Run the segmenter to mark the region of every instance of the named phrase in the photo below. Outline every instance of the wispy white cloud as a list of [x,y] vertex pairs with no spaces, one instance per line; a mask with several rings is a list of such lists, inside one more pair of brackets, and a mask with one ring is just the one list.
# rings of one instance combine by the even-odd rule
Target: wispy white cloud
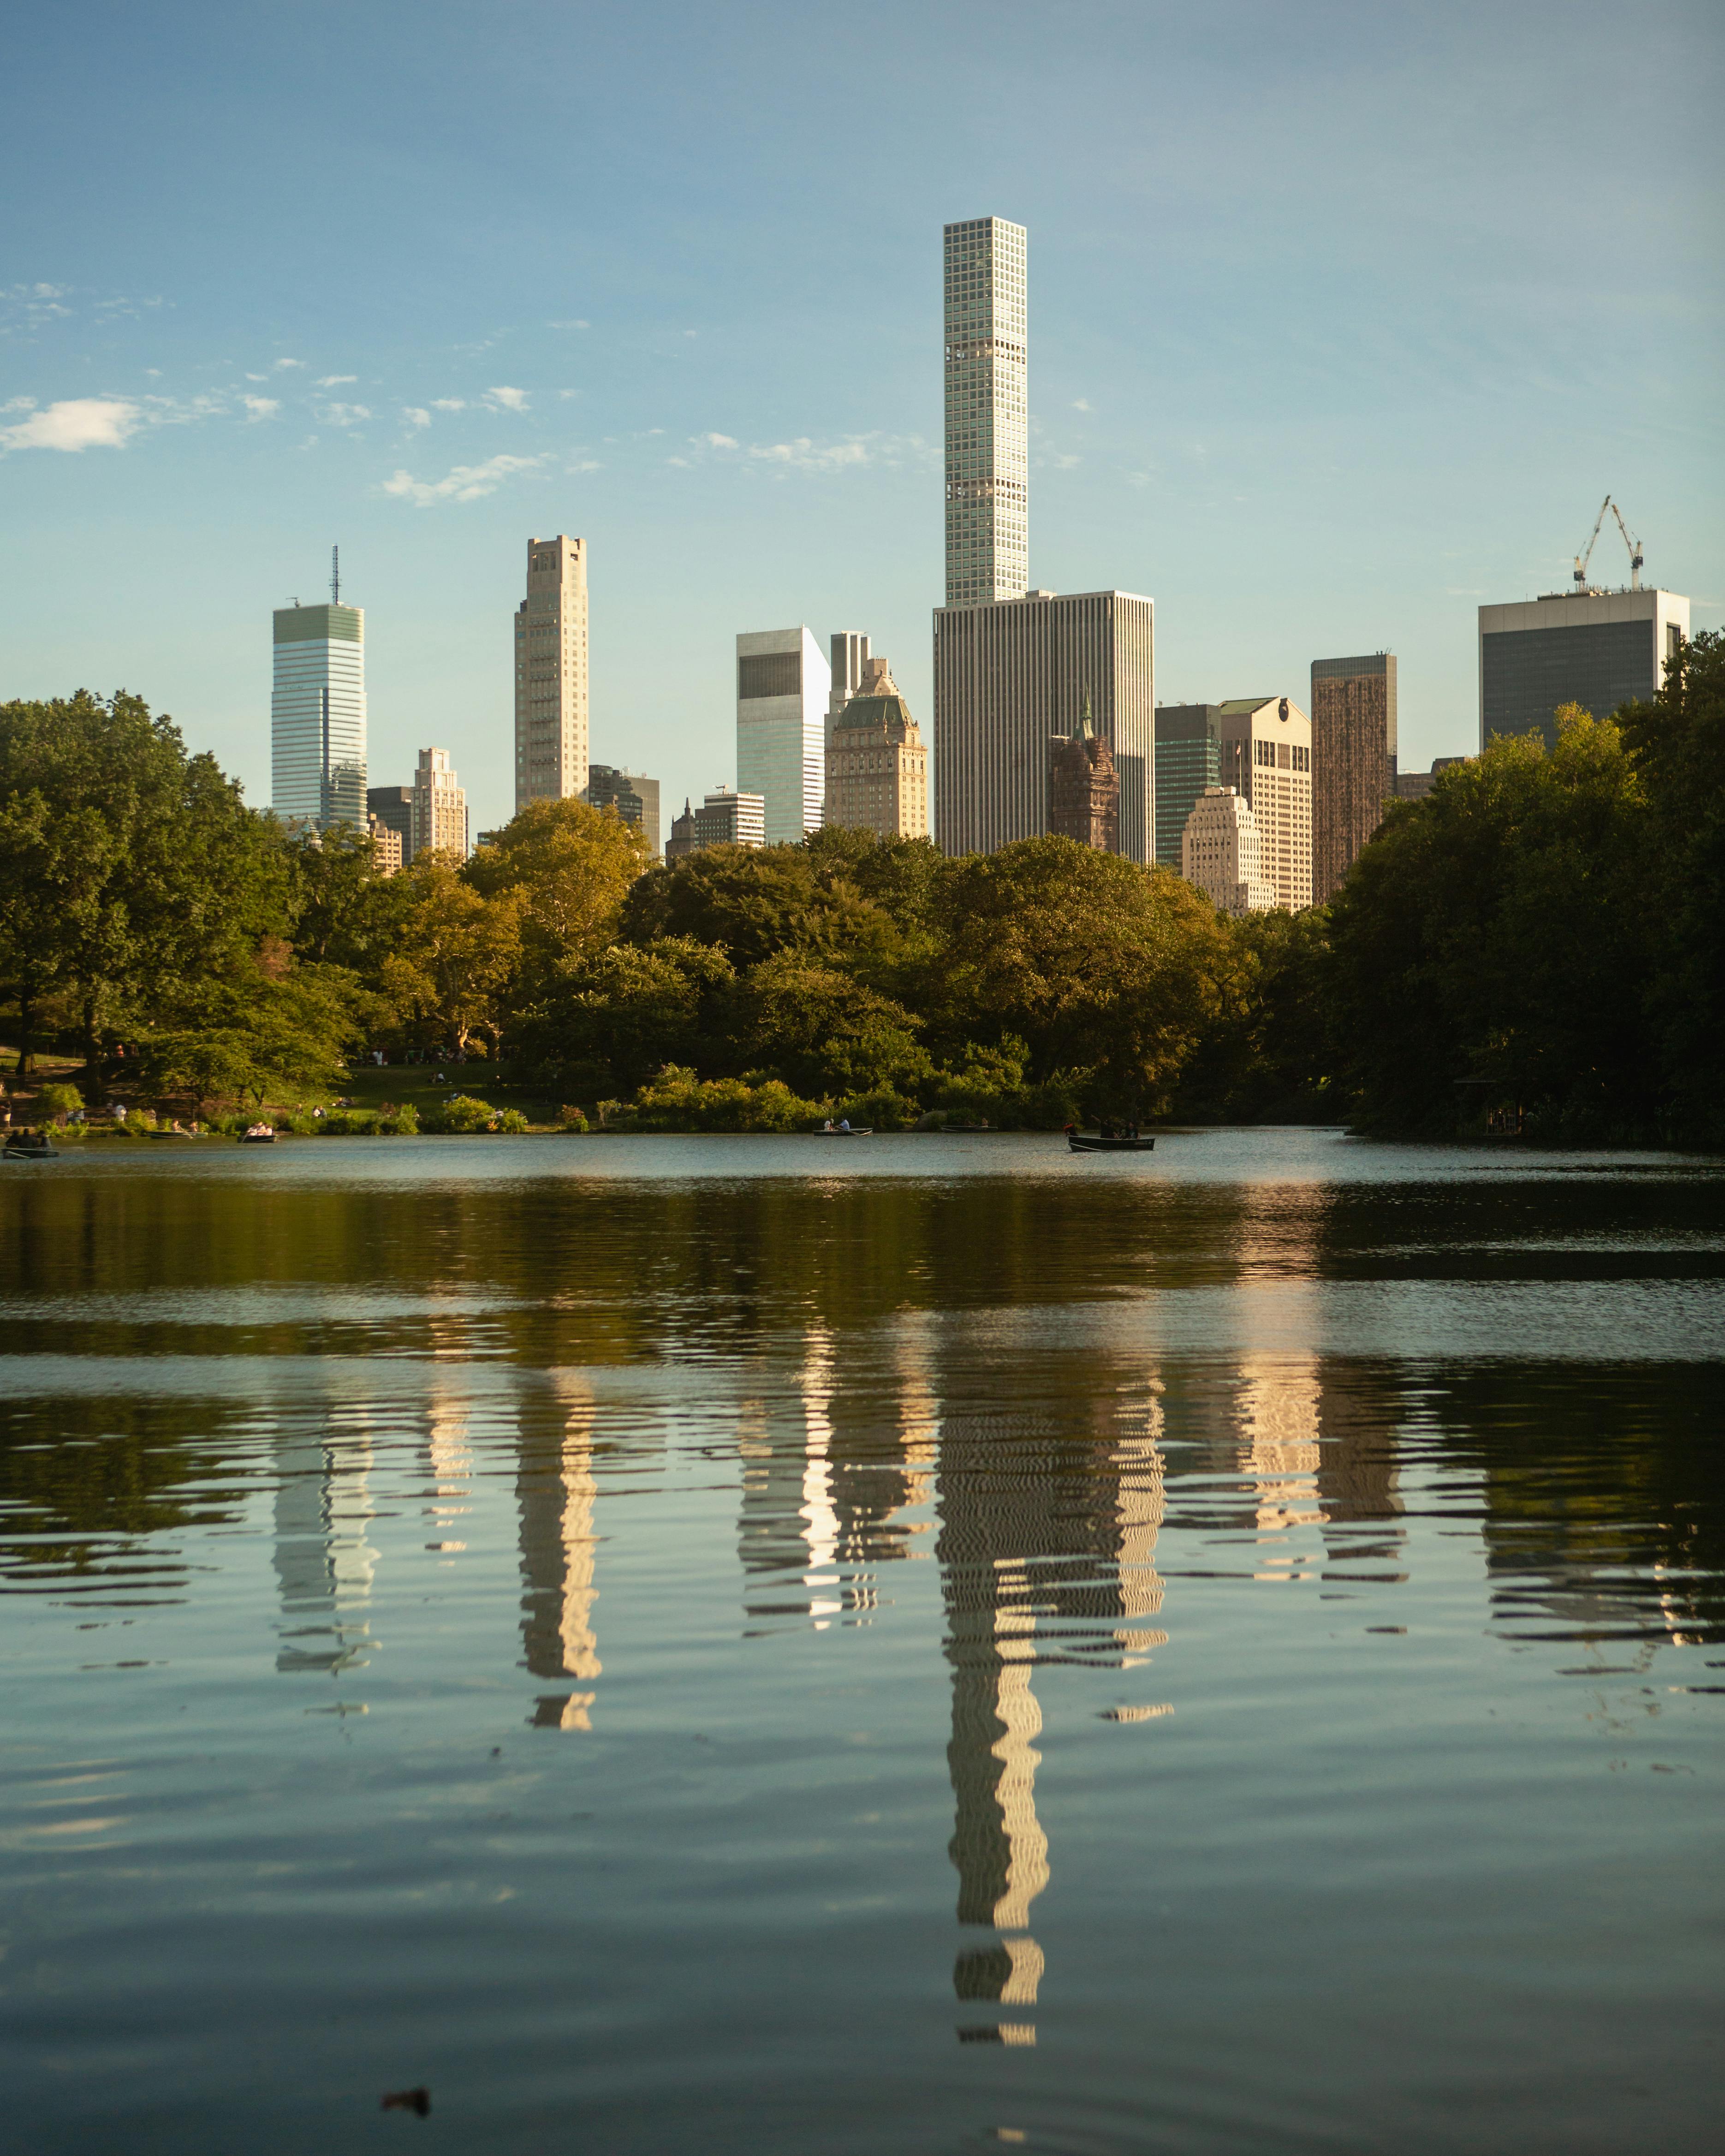
[[1082,460],[1078,455],[1068,453],[1057,454],[1046,460],[1055,469],[1062,470],[1072,469],[1080,464]]
[[32,283],[18,283],[0,290],[0,331],[8,335],[17,330],[33,331],[55,319],[69,316],[73,311],[65,302],[70,294],[70,287],[39,281]]
[[665,460],[670,466],[680,469],[692,469],[691,459],[678,455],[671,455]]
[[296,358],[288,357],[280,357],[274,363],[276,370],[303,369],[306,363]]
[[456,412],[465,408],[465,400],[457,398],[446,398],[431,400],[431,409],[446,412]]
[[495,408],[519,413],[526,411],[528,405],[528,393],[522,389],[508,386],[494,386],[486,391],[486,401]]
[[431,425],[431,418],[429,411],[424,408],[403,408],[403,417],[405,423],[415,428],[424,428]]
[[670,459],[685,466],[711,454],[766,466],[816,472],[835,472],[875,465],[888,467],[926,461],[931,453],[921,437],[891,435],[876,432],[824,443],[806,436],[778,442],[742,444],[735,438],[714,430],[690,439],[689,446],[697,453],[695,458]]
[[251,421],[259,421],[274,418],[280,411],[280,399],[247,393],[241,398]]
[[481,464],[454,467],[442,480],[429,482],[417,480],[407,470],[398,470],[382,485],[383,493],[426,509],[445,501],[466,502],[488,495],[515,473],[536,469],[543,461],[542,457],[498,454]]
[[370,419],[372,413],[370,408],[360,404],[333,402],[317,408],[316,416],[321,424],[348,428],[362,424]]
[[75,452],[98,446],[121,448],[144,421],[145,414],[137,403],[124,398],[94,398],[59,401],[0,432],[0,447],[8,450],[37,448]]
[[699,333],[695,330],[690,329],[685,331],[683,334],[685,339],[695,339]]
[[582,459],[572,462],[565,467],[565,471],[572,475],[579,475],[599,470],[603,468],[600,461],[591,459]]
[[585,319],[575,319],[567,321],[552,321],[546,326],[554,330],[584,330],[590,327],[590,322]]
[[0,413],[32,410],[35,409],[36,399],[27,396],[20,396],[0,405]]
[[1087,399],[1081,398],[1074,401],[1070,408],[1081,413],[1088,413],[1093,408]]
[[262,382],[268,379],[267,375],[260,373],[247,372],[244,376],[245,380],[255,382]]
[[315,386],[323,389],[356,382],[358,377],[352,374],[331,374],[317,379]]

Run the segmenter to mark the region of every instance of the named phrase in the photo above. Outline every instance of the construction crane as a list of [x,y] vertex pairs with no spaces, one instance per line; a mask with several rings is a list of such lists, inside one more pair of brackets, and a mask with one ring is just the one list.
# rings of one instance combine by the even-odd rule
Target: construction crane
[[1602,504],[1586,549],[1574,558],[1574,580],[1578,593],[1584,593],[1587,588],[1587,567],[1599,534],[1606,511],[1609,510],[1615,517],[1630,556],[1632,590],[1640,589],[1640,572],[1644,560],[1643,549],[1639,540],[1631,536],[1618,507],[1609,494]]

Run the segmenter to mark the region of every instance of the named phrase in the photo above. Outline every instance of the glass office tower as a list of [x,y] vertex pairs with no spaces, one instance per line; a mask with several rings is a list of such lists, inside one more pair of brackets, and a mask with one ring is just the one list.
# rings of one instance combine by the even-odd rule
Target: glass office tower
[[365,829],[367,817],[367,708],[364,681],[363,610],[334,603],[278,609],[274,613],[274,676],[272,701],[272,794],[275,814],[286,821],[321,829],[339,822]]

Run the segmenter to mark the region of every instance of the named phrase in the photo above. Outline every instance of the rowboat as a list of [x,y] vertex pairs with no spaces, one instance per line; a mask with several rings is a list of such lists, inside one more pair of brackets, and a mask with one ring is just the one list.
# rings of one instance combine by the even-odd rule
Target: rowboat
[[30,1161],[58,1158],[60,1155],[44,1135],[38,1139],[22,1135],[8,1138],[3,1148],[3,1158],[8,1160]]
[[815,1130],[814,1135],[839,1137],[859,1137],[874,1135],[872,1127],[843,1127],[829,1125]]
[[1076,1132],[1068,1132],[1070,1151],[1078,1153],[1104,1152],[1147,1152],[1154,1149],[1154,1137],[1109,1137],[1084,1136]]
[[243,1144],[275,1143],[276,1134],[274,1127],[267,1123],[259,1122],[248,1127],[238,1142]]

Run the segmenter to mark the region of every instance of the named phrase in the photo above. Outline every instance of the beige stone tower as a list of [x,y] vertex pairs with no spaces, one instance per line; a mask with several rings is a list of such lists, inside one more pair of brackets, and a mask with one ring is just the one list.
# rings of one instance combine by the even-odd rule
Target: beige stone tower
[[562,536],[528,542],[526,596],[517,612],[515,625],[516,798],[517,810],[531,800],[579,796],[588,782],[588,675],[587,557],[584,540]]
[[869,829],[882,835],[920,838],[928,835],[927,751],[921,733],[883,659],[870,657],[863,662],[860,684],[834,725],[827,756],[826,823]]

